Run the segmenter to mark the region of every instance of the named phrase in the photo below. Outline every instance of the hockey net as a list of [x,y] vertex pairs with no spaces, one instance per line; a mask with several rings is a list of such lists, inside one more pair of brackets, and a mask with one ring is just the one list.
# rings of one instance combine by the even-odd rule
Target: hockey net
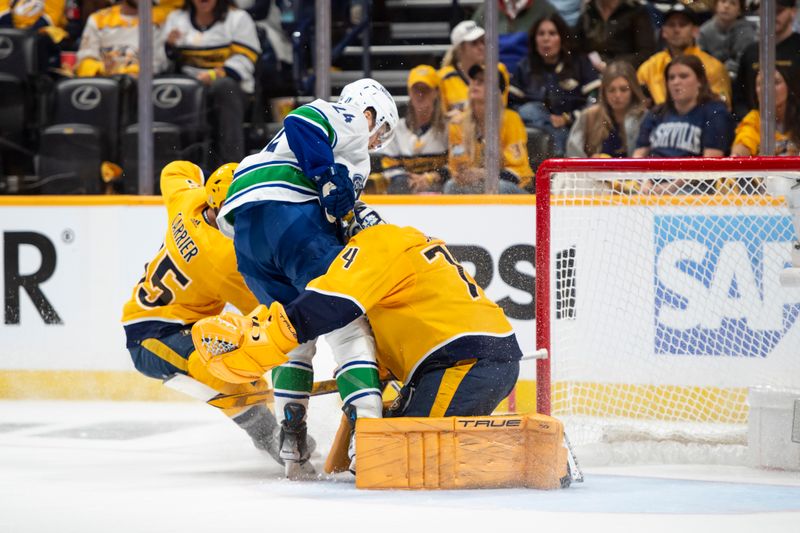
[[745,463],[747,458],[748,391],[755,387],[800,389],[800,289],[781,287],[778,274],[788,265],[795,232],[785,198],[768,194],[770,179],[800,176],[800,158],[750,158],[730,159],[621,160],[607,159],[546,161],[537,172],[536,315],[538,348],[547,348],[550,358],[537,364],[537,408],[562,419],[572,443],[590,463],[657,462]]

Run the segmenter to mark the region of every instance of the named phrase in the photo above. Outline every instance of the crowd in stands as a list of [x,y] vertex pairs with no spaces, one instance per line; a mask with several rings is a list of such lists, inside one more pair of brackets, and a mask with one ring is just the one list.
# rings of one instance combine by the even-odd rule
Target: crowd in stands
[[[500,49],[500,193],[533,192],[536,161],[528,151],[532,135],[550,140],[552,157],[688,157],[751,156],[759,153],[759,74],[757,32],[747,0],[684,1],[664,4],[642,0],[532,0],[500,3],[499,19]],[[227,161],[238,161],[268,141],[260,138],[251,147],[243,128],[254,106],[263,109],[270,97],[295,94],[291,82],[292,44],[282,22],[282,0],[155,0],[152,11],[155,76],[178,73],[195,80],[205,88],[211,145],[201,166],[211,169]],[[452,27],[449,49],[439,65],[418,65],[408,71],[406,111],[392,143],[376,155],[381,168],[373,168],[373,190],[393,194],[464,194],[484,191],[483,155],[486,51],[483,6],[470,17]],[[40,70],[54,77],[110,77],[136,80],[139,68],[137,0],[0,0],[0,27],[26,28],[38,34]],[[795,0],[776,0],[776,155],[797,155],[800,144],[800,47]],[[653,190],[680,191],[680,183],[652,183]]]

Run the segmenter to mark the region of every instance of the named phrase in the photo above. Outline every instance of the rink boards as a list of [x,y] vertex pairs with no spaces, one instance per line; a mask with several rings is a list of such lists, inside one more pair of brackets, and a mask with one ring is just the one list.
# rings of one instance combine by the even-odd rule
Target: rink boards
[[[0,397],[73,397],[127,399],[165,398],[158,384],[134,374],[120,323],[121,309],[147,262],[160,247],[166,227],[166,213],[158,197],[20,197],[0,199],[0,224],[3,234],[4,323],[0,329]],[[374,197],[365,199],[378,206],[385,219],[401,225],[414,225],[431,235],[442,238],[492,299],[498,302],[510,317],[524,353],[534,351],[534,198],[526,196],[506,198],[419,196],[415,197]],[[800,295],[789,291],[755,291],[757,308],[770,314],[748,317],[752,329],[770,330],[771,347],[754,356],[718,358],[703,353],[681,358],[674,372],[665,370],[657,377],[665,383],[700,387],[708,373],[725,374],[725,386],[744,386],[752,374],[797,375],[797,364],[773,355],[775,346],[798,346]],[[591,380],[596,383],[613,383],[619,380],[619,368],[634,369],[628,377],[638,383],[654,379],[646,373],[653,357],[663,357],[663,347],[646,334],[630,359],[591,365]],[[658,256],[652,239],[657,226],[654,215],[653,227],[634,235],[625,245],[652,250],[649,260],[640,267],[653,273]],[[771,260],[782,261],[788,251],[791,229],[787,216],[778,234],[768,236]],[[524,364],[518,402],[527,404],[535,375],[533,364]],[[656,307],[653,302],[637,312],[636,323],[652,329]],[[683,316],[676,327],[697,328],[704,317]],[[333,363],[320,361],[318,379],[327,379]],[[698,216],[725,216],[725,206],[714,206]],[[603,210],[598,216],[614,218],[614,210],[588,206],[580,209]],[[553,229],[553,243],[569,241],[568,235],[560,235],[557,227]],[[579,347],[575,351],[591,361],[591,351]],[[599,280],[615,272],[597,272],[591,278]],[[630,287],[647,295],[653,287]],[[554,363],[554,379],[559,380],[559,366]],[[732,224],[747,224],[746,218]]]

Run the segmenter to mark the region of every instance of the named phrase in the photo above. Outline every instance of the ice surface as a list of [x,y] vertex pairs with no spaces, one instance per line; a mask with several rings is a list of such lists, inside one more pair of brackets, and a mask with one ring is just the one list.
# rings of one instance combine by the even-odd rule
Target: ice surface
[[[253,448],[247,436],[217,411],[198,402],[163,403],[0,401],[0,533],[78,533],[241,532],[320,531],[375,532],[478,531],[493,533],[504,527],[522,531],[607,531],[800,532],[800,473],[767,471],[739,467],[701,466],[606,467],[588,469],[586,482],[566,490],[548,492],[522,489],[451,491],[356,491],[349,473],[302,482],[281,479],[282,468]],[[312,398],[309,426],[321,449],[327,451],[339,418],[336,396]],[[312,460],[321,469],[324,458],[316,453]]]

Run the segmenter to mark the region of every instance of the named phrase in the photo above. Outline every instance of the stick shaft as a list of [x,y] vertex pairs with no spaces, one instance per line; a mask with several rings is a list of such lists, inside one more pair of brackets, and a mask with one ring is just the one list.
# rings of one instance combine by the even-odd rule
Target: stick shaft
[[[209,405],[223,409],[238,407],[246,407],[267,401],[273,398],[274,392],[271,388],[264,391],[260,391],[227,395],[223,394],[219,394],[207,401]],[[327,380],[314,383],[310,395],[314,396],[332,393],[338,390],[335,380]]]

